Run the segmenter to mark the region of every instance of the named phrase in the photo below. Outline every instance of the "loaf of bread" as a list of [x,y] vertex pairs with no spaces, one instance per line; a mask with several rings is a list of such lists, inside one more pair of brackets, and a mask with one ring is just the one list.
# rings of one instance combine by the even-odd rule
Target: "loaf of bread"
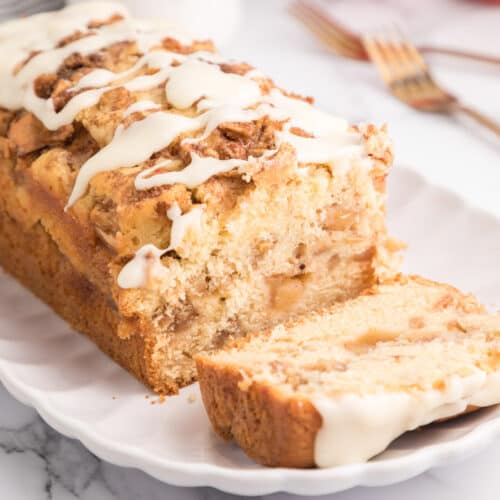
[[367,290],[357,298],[273,328],[265,333],[253,334],[218,353],[197,356],[200,385],[205,406],[215,431],[225,439],[236,441],[250,457],[263,464],[288,467],[326,467],[365,461],[383,451],[392,441],[405,432],[435,421],[449,418],[477,408],[500,403],[500,314],[488,315],[472,296],[464,295],[452,287],[415,277],[401,277]]
[[385,223],[385,179],[392,160],[392,150],[385,129],[370,125],[352,126],[313,107],[310,98],[301,98],[280,88],[248,64],[222,59],[209,41],[198,41],[160,20],[133,20],[118,3],[84,2],[56,12],[9,22],[0,27],[0,50],[4,57],[0,69],[0,264],[77,329],[91,337],[98,346],[146,384],[161,392],[172,393],[197,378],[193,356],[219,348],[232,338],[269,327],[290,318],[354,296],[394,269],[398,247],[387,235]]

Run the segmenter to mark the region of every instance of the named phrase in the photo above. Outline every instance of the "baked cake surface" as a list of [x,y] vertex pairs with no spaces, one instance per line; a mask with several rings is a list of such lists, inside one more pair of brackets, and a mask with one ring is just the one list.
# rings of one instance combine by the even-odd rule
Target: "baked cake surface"
[[326,467],[364,461],[383,451],[392,441],[405,432],[438,420],[447,419],[473,409],[500,403],[500,313],[488,315],[472,296],[463,294],[450,286],[415,277],[399,277],[368,290],[358,297],[320,312],[310,314],[261,334],[253,334],[237,341],[235,345],[212,355],[199,355],[197,361],[201,390],[206,409],[216,432],[225,439],[234,439],[250,457],[266,465],[292,467]]
[[282,89],[248,64],[224,60],[209,41],[197,41],[165,22],[132,19],[120,4],[90,2],[0,25],[0,51],[7,56],[0,69],[0,264],[141,380],[160,392],[173,392],[196,378],[193,355],[223,346],[227,340],[353,296],[393,270],[398,246],[387,235],[385,224],[385,180],[393,155],[384,127],[352,126],[313,107],[310,98],[301,98]]

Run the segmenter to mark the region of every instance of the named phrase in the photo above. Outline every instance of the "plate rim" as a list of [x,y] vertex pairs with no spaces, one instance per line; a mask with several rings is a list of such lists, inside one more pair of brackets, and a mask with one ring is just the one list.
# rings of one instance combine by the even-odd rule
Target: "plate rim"
[[[9,373],[8,362],[0,358],[0,381],[11,395],[20,402],[35,409],[40,416],[47,424],[66,437],[79,440],[88,450],[100,458],[118,466],[136,468],[163,482],[179,487],[212,487],[230,494],[256,496],[280,492],[304,495],[319,495],[336,493],[357,486],[380,486],[394,484],[414,477],[434,467],[450,465],[481,451],[493,440],[500,435],[500,415],[478,425],[464,435],[446,442],[422,447],[405,456],[323,469],[266,468],[258,466],[247,470],[239,469],[235,471],[226,467],[210,463],[186,463],[164,458],[158,458],[141,450],[139,446],[120,443],[93,430],[87,425],[59,411],[50,405],[50,398],[46,398],[43,391],[29,386]],[[434,183],[410,166],[397,166],[397,170],[402,170],[414,177],[415,181],[452,196],[466,209],[473,211],[476,215],[489,218],[500,224],[500,217],[475,205],[455,191]]]

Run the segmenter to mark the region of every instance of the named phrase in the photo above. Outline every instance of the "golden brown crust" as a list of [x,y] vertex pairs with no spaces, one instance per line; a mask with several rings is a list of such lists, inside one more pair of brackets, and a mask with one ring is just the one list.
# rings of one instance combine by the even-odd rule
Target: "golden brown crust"
[[[139,165],[106,171],[93,176],[84,195],[66,211],[65,207],[82,165],[111,141],[119,124],[127,127],[151,113],[152,109],[123,115],[132,103],[148,99],[165,112],[173,111],[162,82],[155,87],[136,91],[121,87],[106,90],[95,105],[79,111],[72,123],[50,131],[31,112],[0,110],[0,216],[6,221],[0,239],[10,226],[14,246],[29,262],[12,261],[5,250],[1,263],[56,310],[76,328],[89,334],[102,348],[143,381],[160,392],[174,392],[196,377],[192,354],[211,349],[227,337],[243,335],[261,321],[260,329],[299,313],[301,300],[305,310],[356,295],[363,287],[374,282],[383,265],[379,253],[387,238],[384,222],[385,176],[393,156],[384,130],[369,126],[357,128],[374,168],[369,172],[358,168],[339,181],[321,165],[312,165],[307,179],[296,175],[296,150],[285,141],[271,158],[214,176],[193,189],[181,184],[158,186],[145,190],[135,189],[136,174],[166,158],[176,169],[191,162],[191,153],[221,159],[258,157],[277,146],[276,132],[283,129],[283,122],[268,116],[249,122],[223,122],[206,137],[193,143],[180,136]],[[83,89],[77,85],[83,77],[98,68],[118,73],[130,69],[142,56],[139,43],[123,40],[91,53],[71,53],[58,67],[35,78],[33,90],[40,99],[51,99],[57,113]],[[149,243],[163,249],[169,246],[172,223],[166,212],[176,203],[184,214],[203,203],[203,242],[198,244],[199,235],[187,234],[186,250],[164,254],[161,261],[172,279],[163,289],[119,288],[116,277],[138,249]],[[195,51],[215,51],[211,42],[195,41],[186,45],[167,37],[153,49],[174,52],[172,67]],[[67,270],[57,278],[44,275],[44,263],[36,245],[27,242],[40,239],[48,249],[44,259]],[[248,65],[216,63],[223,72],[243,75],[252,68]],[[244,207],[249,207],[261,224],[251,224],[254,233],[245,240],[238,230],[250,226]],[[84,29],[59,41],[60,48],[92,34]],[[120,81],[155,73],[159,69],[144,65]],[[78,288],[70,289],[77,281],[97,301],[90,310]],[[276,87],[271,79],[254,77],[264,95]],[[335,215],[343,206],[352,215],[342,228]],[[121,20],[120,15],[86,26],[90,29]],[[175,112],[191,117],[199,113],[195,105]],[[201,138],[202,129],[185,132],[185,136]],[[309,248],[303,258],[295,251],[301,246]],[[68,287],[67,294],[60,293],[59,281]],[[295,206],[286,206],[293,195]],[[365,197],[376,201],[365,206]],[[20,61],[17,72],[28,62]],[[106,317],[115,318],[108,326]],[[325,277],[323,267],[332,273]],[[295,126],[294,133],[305,133]],[[285,95],[302,99],[285,91]]]
[[[50,176],[57,167],[58,158],[72,153],[63,148],[52,149],[52,156],[44,161],[39,158],[29,165],[29,159],[22,161],[10,158],[8,151],[4,160],[0,160],[0,186],[2,190],[0,201],[6,213],[16,219],[15,228],[0,230],[0,235],[8,232],[25,231],[30,236],[33,226],[43,229],[46,239],[52,241],[54,256],[46,256],[50,260],[66,259],[74,274],[84,278],[89,286],[99,292],[99,301],[119,310],[119,320],[112,329],[104,327],[101,333],[98,321],[94,324],[78,323],[75,318],[85,311],[91,316],[100,308],[88,309],[79,305],[85,302],[82,298],[73,298],[71,294],[58,296],[54,304],[50,294],[57,294],[58,282],[65,278],[55,279],[48,277],[45,290],[39,291],[40,284],[31,269],[23,270],[23,265],[19,262],[20,270],[7,261],[4,265],[13,274],[19,276],[21,281],[46,301],[77,329],[90,334],[101,348],[154,389],[163,393],[175,393],[179,387],[193,381],[195,376],[194,368],[172,378],[168,378],[160,365],[160,360],[155,361],[156,345],[167,336],[182,338],[182,333],[166,328],[161,324],[153,324],[153,317],[137,314],[138,303],[142,304],[133,293],[122,294],[108,280],[110,266],[120,267],[126,262],[115,256],[114,241],[108,242],[93,231],[92,222],[75,218],[71,213],[64,212],[61,201],[57,194],[57,184],[50,190],[43,186],[44,176]],[[352,284],[352,295],[374,280],[375,275],[372,265],[372,256],[368,254],[366,261],[355,258],[353,268],[357,277]],[[225,178],[207,183],[204,189],[208,191],[213,187],[212,194],[219,194],[224,203],[228,202],[227,190],[235,191],[235,179]],[[253,188],[240,180],[242,197],[251,192]],[[38,246],[28,243],[31,237],[26,237],[23,252],[28,253]],[[122,339],[132,340],[135,336],[137,346],[128,350]],[[166,318],[176,329],[178,312]],[[190,311],[188,303],[180,313],[184,314]],[[141,210],[133,216],[141,220]],[[64,184],[66,178],[60,177],[57,181]],[[117,351],[124,345],[123,356]],[[269,174],[265,171],[258,175],[263,177]],[[65,307],[73,310],[69,313],[64,312]],[[269,180],[272,186],[279,181]],[[64,307],[63,300],[68,300],[68,305]],[[169,347],[165,347],[163,352],[168,353]],[[132,351],[138,359],[132,359]],[[117,338],[112,340],[112,331]],[[139,294],[147,293],[138,289]],[[167,230],[158,232],[167,234]]]
[[253,383],[247,387],[241,388],[244,381],[243,375],[232,367],[219,365],[208,358],[199,356],[196,360],[199,380],[204,404],[213,427],[217,434],[226,440],[234,440],[251,458],[260,463],[269,466],[304,468],[314,467],[314,446],[316,435],[321,426],[321,417],[317,410],[309,401],[287,396],[276,389],[265,384]]
[[39,224],[28,230],[21,227],[19,223],[0,210],[0,265],[53,309],[75,329],[86,334],[102,350],[137,378],[147,385],[156,388],[158,392],[175,392],[175,388],[167,386],[158,377],[157,371],[151,360],[152,340],[136,334],[124,340],[118,334],[119,329],[125,326],[123,321],[112,301],[78,272],[61,253],[55,244]]
[[[203,402],[214,431],[223,439],[227,441],[234,440],[245,452],[249,457],[264,465],[276,467],[310,468],[316,466],[314,459],[315,440],[322,423],[322,417],[310,401],[287,396],[275,388],[266,384],[253,382],[247,386],[243,374],[231,366],[218,364],[206,356],[197,356],[196,363]],[[438,419],[436,423],[445,422],[476,411],[481,408],[470,404],[462,413],[443,419]]]
[[[297,393],[290,392],[284,387],[253,379],[248,367],[240,367],[236,362],[232,363],[230,351],[227,357],[219,361],[217,353],[212,356],[203,354],[196,357],[196,363],[202,396],[206,411],[215,432],[225,440],[233,440],[254,460],[265,465],[274,466],[307,468],[315,466],[314,455],[316,436],[322,424],[322,417],[308,398]],[[386,286],[416,284],[437,289],[442,292],[434,307],[438,310],[449,307],[467,314],[478,314],[486,312],[473,296],[464,294],[452,286],[413,275],[399,275],[368,288],[359,295],[377,295]],[[246,344],[256,337],[264,337],[271,334],[271,329],[264,332],[250,335],[227,346],[227,350],[244,350]],[[285,330],[289,331],[311,320],[311,315],[305,315],[286,322],[283,326]],[[314,314],[318,318],[322,315],[329,314],[346,307],[347,302],[331,306]],[[461,415],[474,411],[479,408],[469,405]]]
[[[264,151],[275,148],[275,133],[284,123],[265,117],[248,123],[230,122],[221,124],[205,139],[197,143],[181,143],[180,137],[163,150],[156,152],[151,159],[133,168],[122,168],[98,174],[91,180],[88,192],[69,210],[79,225],[88,225],[92,230],[86,234],[91,242],[95,232],[114,245],[121,256],[129,256],[144,243],[135,238],[133,221],[122,214],[134,212],[145,222],[149,242],[161,246],[164,242],[158,240],[157,234],[168,235],[169,225],[163,210],[160,214],[155,208],[178,202],[183,211],[189,210],[191,202],[208,204],[211,211],[219,212],[239,195],[238,190],[228,189],[225,179],[234,178],[241,180],[241,172],[234,170],[214,177],[207,182],[213,189],[224,191],[224,197],[202,200],[199,195],[205,186],[192,190],[178,186],[163,186],[140,192],[135,189],[133,181],[137,173],[162,159],[173,159],[179,162],[178,168],[189,163],[191,152],[221,159],[259,157]],[[0,108],[0,135],[7,137],[14,158],[24,163],[28,171],[36,164],[39,171],[49,163],[53,166],[50,173],[36,180],[42,189],[50,193],[62,208],[68,200],[77,172],[87,158],[110,142],[118,125],[122,122],[127,126],[146,115],[138,111],[123,120],[123,113],[130,104],[140,99],[149,98],[165,110],[169,108],[162,85],[145,91],[131,92],[122,87],[105,92],[97,104],[80,112],[72,125],[66,125],[55,131],[49,131],[31,113],[21,112],[12,114]],[[84,75],[97,68],[118,72],[130,68],[142,56],[133,42],[119,42],[90,55],[73,54],[66,59],[56,73],[40,75],[35,83],[35,90],[39,97],[53,99],[57,111],[78,92],[70,91]],[[382,181],[392,160],[392,153],[387,141],[384,127],[379,130],[370,125],[361,129],[368,155],[375,160],[374,177],[380,169]],[[196,41],[186,47],[171,39],[165,39],[161,48],[181,54],[189,54],[199,50],[214,51],[212,43]],[[269,161],[265,169],[274,170],[275,176],[280,176],[279,165],[292,161],[285,147],[280,149],[272,166]],[[222,71],[240,74],[250,69],[249,64],[220,64]],[[258,170],[264,168],[260,163],[251,174],[255,182],[269,182],[270,175],[258,176]],[[267,93],[275,86],[271,80],[265,79]],[[195,112],[194,108],[184,111],[189,116]],[[80,148],[82,136],[89,139]],[[114,22],[120,17],[113,17],[105,23]],[[138,72],[149,72],[146,67]],[[192,134],[201,135],[200,129]],[[301,97],[285,92],[288,96]],[[107,279],[105,273],[100,279]]]

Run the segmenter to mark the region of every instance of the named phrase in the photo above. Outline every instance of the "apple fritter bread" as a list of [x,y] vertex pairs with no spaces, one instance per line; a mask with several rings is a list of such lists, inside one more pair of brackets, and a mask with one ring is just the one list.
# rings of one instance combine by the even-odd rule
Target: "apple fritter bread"
[[133,20],[119,4],[86,2],[55,12],[9,22],[0,26],[0,51],[7,55],[0,68],[0,264],[138,378],[159,392],[172,393],[196,378],[194,355],[222,347],[228,340],[354,296],[393,270],[399,246],[388,237],[385,224],[385,181],[393,156],[385,128],[366,125],[353,126],[312,106],[312,100],[286,92],[248,64],[222,59],[209,41],[196,40],[164,21]]

